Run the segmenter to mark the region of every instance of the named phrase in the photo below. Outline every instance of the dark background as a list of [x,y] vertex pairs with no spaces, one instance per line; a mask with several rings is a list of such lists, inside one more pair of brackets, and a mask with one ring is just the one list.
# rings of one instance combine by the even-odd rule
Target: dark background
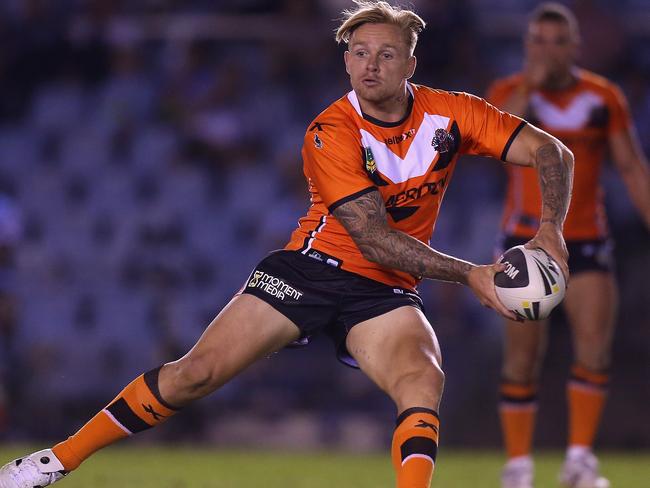
[[[207,1],[7,0],[0,5],[0,439],[8,442],[60,438],[78,427],[138,374],[184,353],[266,252],[283,246],[309,203],[299,157],[306,125],[322,110],[349,90],[342,60],[343,47],[333,42],[333,30],[347,1],[253,0]],[[262,362],[144,439],[308,448],[326,446],[373,450],[388,445],[394,414],[392,404],[359,373],[336,363],[331,345],[322,339],[306,350],[283,351]],[[615,171],[608,164],[603,173],[612,231],[616,239],[621,305],[615,344],[612,387],[599,442],[600,447],[649,448],[650,353],[650,240]],[[498,446],[500,441],[496,409],[502,321],[459,286],[427,282],[420,288],[442,347],[448,382],[441,410],[445,445]],[[413,82],[482,95],[492,79],[518,70],[521,63],[521,38],[527,14],[538,2],[509,0],[437,1],[410,2],[429,24],[417,47],[418,67]],[[581,64],[617,81],[628,97],[646,154],[650,151],[650,5],[646,0],[570,2],[582,24],[583,44]],[[504,189],[504,173],[499,162],[475,158],[460,160],[432,241],[437,249],[477,262],[492,262]],[[538,446],[562,447],[565,436],[564,385],[570,361],[569,335],[561,313],[555,314],[540,396]]]

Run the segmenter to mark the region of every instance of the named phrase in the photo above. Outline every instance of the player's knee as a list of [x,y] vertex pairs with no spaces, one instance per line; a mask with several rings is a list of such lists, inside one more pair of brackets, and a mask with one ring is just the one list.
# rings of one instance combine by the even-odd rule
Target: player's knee
[[610,366],[611,356],[611,340],[609,335],[594,332],[590,334],[582,334],[575,342],[575,357],[577,362],[587,368],[594,371],[601,371],[606,369]]
[[203,397],[217,389],[223,382],[218,366],[214,360],[208,360],[202,357],[195,357],[190,355],[168,365],[172,368],[172,371],[176,387],[186,392],[192,397],[197,398]]
[[541,363],[541,355],[536,351],[518,351],[515,353],[508,353],[504,359],[502,371],[502,375],[504,379],[517,383],[525,384],[537,381]]
[[441,398],[444,387],[445,374],[436,362],[432,361],[398,375],[391,386],[389,393],[397,405],[400,410],[416,406],[422,406],[430,408],[437,409]]
[[577,351],[576,356],[576,362],[579,364],[592,371],[606,371],[611,366],[611,355],[609,349],[605,350],[595,350]]
[[502,372],[502,378],[509,382],[520,384],[526,384],[535,383],[538,379],[538,374],[537,370],[533,364],[529,362],[514,363],[516,364],[504,365]]

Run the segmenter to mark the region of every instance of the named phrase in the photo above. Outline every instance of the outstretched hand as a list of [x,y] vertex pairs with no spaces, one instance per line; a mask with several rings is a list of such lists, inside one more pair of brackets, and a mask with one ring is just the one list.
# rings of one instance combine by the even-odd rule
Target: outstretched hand
[[504,306],[499,299],[496,294],[494,279],[495,274],[505,270],[506,266],[500,263],[489,265],[481,265],[473,267],[468,274],[468,285],[477,297],[480,303],[484,306],[494,310],[507,319],[517,321],[523,321],[518,316]]
[[564,276],[566,284],[569,280],[568,256],[568,252],[564,238],[559,228],[551,223],[542,223],[535,237],[525,244],[526,249],[540,248],[547,252],[558,264]]

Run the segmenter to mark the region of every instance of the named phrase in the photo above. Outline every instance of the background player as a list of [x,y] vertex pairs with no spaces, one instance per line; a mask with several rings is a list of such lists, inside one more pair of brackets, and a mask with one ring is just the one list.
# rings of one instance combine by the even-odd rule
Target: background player
[[[521,116],[558,137],[573,151],[576,159],[574,193],[564,229],[569,251],[572,277],[564,304],[573,339],[574,361],[567,387],[569,421],[567,457],[560,478],[565,486],[580,488],[601,488],[610,485],[598,472],[598,465],[592,449],[607,391],[617,300],[617,292],[612,271],[612,245],[609,239],[599,180],[602,163],[608,149],[644,222],[650,229],[650,181],[645,158],[640,148],[624,97],[618,87],[604,78],[575,66],[579,42],[578,24],[574,15],[561,4],[547,3],[538,7],[532,14],[525,41],[526,55],[523,72],[493,83],[486,98],[501,109]],[[530,322],[525,327],[509,320],[505,327],[505,346],[502,374],[500,410],[504,442],[508,457],[502,479],[504,488],[524,488],[532,486],[533,466],[530,454],[536,414],[536,391],[541,362],[545,351],[547,328],[546,322]],[[508,171],[509,182],[503,222],[503,249],[525,242],[533,235],[540,220],[540,197],[534,173],[525,168],[509,166]]]
[[239,294],[219,313],[193,348],[181,358],[139,376],[73,436],[53,447],[6,464],[0,472],[0,488],[46,486],[59,480],[97,450],[127,436],[160,424],[183,406],[214,391],[253,362],[298,339],[307,340],[315,333],[326,332],[337,341],[340,358],[357,365],[395,402],[398,416],[391,451],[399,488],[423,488],[429,486],[436,456],[439,424],[437,412],[444,385],[437,339],[424,314],[414,285],[423,277],[467,284],[481,302],[510,318],[515,318],[496,298],[492,276],[503,266],[477,266],[433,250],[428,245],[441,202],[459,154],[482,154],[533,167],[539,171],[544,217],[531,244],[546,248],[566,271],[566,251],[561,232],[570,197],[574,157],[557,139],[467,94],[438,91],[407,83],[417,67],[413,49],[424,22],[412,12],[394,8],[384,2],[358,2],[358,9],[347,13],[336,38],[349,44],[344,60],[353,90],[319,115],[306,132],[303,148],[304,171],[309,183],[312,205],[285,250],[270,254],[255,268]]

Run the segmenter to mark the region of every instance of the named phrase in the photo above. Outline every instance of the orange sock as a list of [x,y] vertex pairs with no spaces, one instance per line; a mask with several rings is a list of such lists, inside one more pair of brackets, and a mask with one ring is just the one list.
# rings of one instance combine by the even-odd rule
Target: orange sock
[[421,407],[414,407],[406,410],[399,415],[392,443],[392,461],[397,474],[397,488],[429,488],[435,464],[438,444],[439,419],[437,413],[433,410]]
[[607,394],[607,388],[609,380],[609,374],[594,372],[575,364],[572,369],[572,375],[567,385],[567,393],[569,412],[569,431],[568,442],[569,446],[577,446],[592,447],[600,421]]
[[521,385],[503,381],[500,386],[501,399],[499,405],[499,409],[503,438],[508,459],[530,455],[532,447],[532,442],[536,417],[537,406],[535,385]]
[[158,388],[159,367],[140,376],[126,386],[118,396],[88,422],[76,433],[64,441],[53,447],[54,453],[68,471],[74,470],[86,459],[98,450],[123,438],[158,425],[179,410],[167,404],[161,397]]

